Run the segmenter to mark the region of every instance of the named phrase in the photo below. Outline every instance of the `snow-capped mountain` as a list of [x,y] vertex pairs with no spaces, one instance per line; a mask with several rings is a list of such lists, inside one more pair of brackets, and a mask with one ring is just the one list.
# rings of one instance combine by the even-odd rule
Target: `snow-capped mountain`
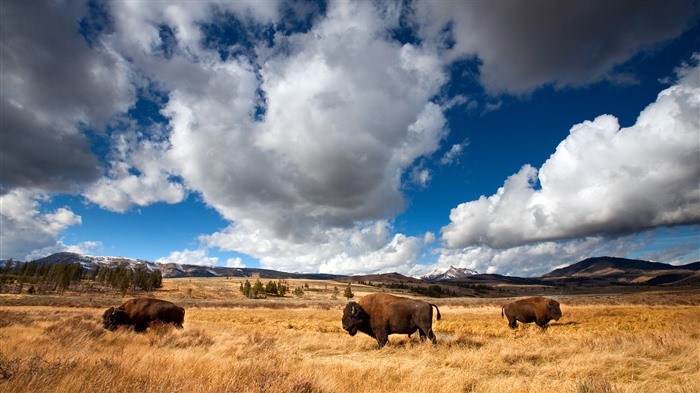
[[[106,256],[91,256],[68,252],[60,252],[34,261],[40,264],[67,263],[80,263],[84,269],[93,270],[98,267],[103,268],[110,268],[123,267],[135,270],[144,268],[151,272],[160,270],[164,278],[193,277],[251,277],[255,276],[267,279],[285,279],[289,278],[310,279],[332,279],[344,276],[339,275],[315,273],[289,273],[272,270],[256,268],[236,268],[230,267],[167,263],[163,264],[140,259]],[[1,261],[3,267],[5,261]]]
[[91,256],[68,252],[59,252],[37,260],[35,261],[41,264],[48,263],[80,263],[86,269],[94,269],[97,267],[107,267],[111,268],[118,267],[128,267],[133,270],[146,268],[150,273],[159,268],[154,262],[144,260],[120,257],[100,256]]
[[467,268],[463,268],[452,266],[448,268],[440,268],[420,277],[421,279],[432,282],[453,280],[462,278],[477,274],[478,272]]

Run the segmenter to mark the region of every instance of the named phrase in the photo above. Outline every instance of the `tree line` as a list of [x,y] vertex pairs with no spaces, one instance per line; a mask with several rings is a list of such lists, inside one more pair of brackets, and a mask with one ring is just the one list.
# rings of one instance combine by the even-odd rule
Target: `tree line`
[[408,285],[402,282],[396,283],[380,283],[376,285],[370,282],[360,282],[357,283],[383,288],[382,287],[390,289],[400,289],[407,290],[414,294],[437,298],[446,297],[456,297],[460,296],[458,293],[450,289],[435,284],[427,286]]
[[86,269],[79,263],[60,262],[49,264],[41,264],[34,261],[26,262],[14,262],[10,258],[0,269],[0,292],[8,292],[21,293],[25,291],[30,294],[39,293],[63,293],[67,290],[92,291],[109,289],[118,291],[124,295],[130,291],[151,291],[162,287],[162,273],[158,270],[150,271],[145,268],[132,269],[128,267],[102,267],[98,266],[94,269]]
[[[248,298],[255,299],[260,298],[264,298],[268,296],[275,296],[282,297],[289,292],[295,296],[300,297],[304,295],[305,290],[314,291],[318,291],[315,289],[311,289],[307,283],[302,287],[295,287],[292,291],[286,280],[270,281],[265,285],[258,279],[252,284],[246,278],[245,282],[240,283],[239,289],[242,294]],[[354,296],[349,282],[342,295],[348,299],[354,297]],[[336,299],[339,292],[338,288],[334,286],[331,299]]]

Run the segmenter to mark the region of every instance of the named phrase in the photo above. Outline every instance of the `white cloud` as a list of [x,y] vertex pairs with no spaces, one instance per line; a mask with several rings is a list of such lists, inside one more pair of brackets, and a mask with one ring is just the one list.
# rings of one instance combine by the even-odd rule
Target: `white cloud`
[[248,228],[239,223],[223,231],[201,237],[202,243],[209,247],[216,247],[226,250],[234,250],[258,257],[263,267],[272,268],[285,271],[323,272],[341,274],[349,274],[394,271],[408,272],[418,259],[424,242],[420,239],[399,234],[392,235],[392,227],[385,219],[374,222],[361,224],[349,229],[328,229],[322,233],[323,238],[318,238],[313,242],[298,243],[276,239],[266,229],[258,227]]
[[417,184],[419,186],[423,188],[427,187],[430,180],[432,176],[429,170],[420,166],[416,166],[411,170],[409,180],[410,178],[411,183]]
[[[42,213],[39,209],[41,200],[46,200],[45,196],[34,194],[26,190],[14,190],[6,194],[0,196],[0,226],[2,230],[2,236],[0,236],[0,259],[13,258],[19,260],[23,260],[30,256],[35,257],[32,251],[39,249],[49,249],[64,250],[68,247],[55,239],[68,228],[82,223],[82,218],[74,213],[67,207],[58,208],[54,212]],[[38,255],[42,257],[46,255]]]
[[245,265],[240,257],[235,257],[237,258],[228,258],[225,263],[226,268],[227,267],[234,268],[241,268],[245,267]]
[[457,144],[453,144],[449,151],[446,152],[443,157],[439,161],[441,165],[449,165],[459,160],[459,158],[463,153],[464,149],[469,145],[469,141],[465,141],[465,142]]
[[169,203],[177,203],[182,201],[186,196],[185,186],[170,179],[177,174],[173,168],[174,164],[169,161],[168,149],[170,144],[165,141],[146,139],[138,132],[128,131],[116,135],[112,144],[116,154],[107,175],[89,187],[84,193],[87,199],[103,208],[119,212],[124,212],[134,205],[144,206],[161,201]]
[[[180,264],[207,266],[215,266],[219,264],[219,257],[208,257],[206,250],[202,249],[192,250],[186,249],[182,251],[174,251],[166,257],[160,258],[155,261],[156,263],[165,264],[171,263]],[[226,261],[235,263],[236,262],[230,259]]]
[[528,165],[509,178],[496,194],[460,204],[450,212],[451,223],[441,230],[448,247],[459,248],[482,244],[497,248],[506,248],[534,242],[609,234],[626,234],[662,226],[686,225],[700,222],[700,150],[700,120],[700,74],[696,65],[681,70],[679,83],[661,92],[655,101],[641,112],[635,125],[621,129],[615,117],[607,115],[576,125],[539,171]]
[[[442,108],[431,101],[446,81],[443,65],[434,53],[424,48],[400,44],[386,38],[384,21],[378,17],[372,4],[340,2],[330,5],[326,19],[318,22],[309,32],[280,37],[274,48],[259,51],[262,57],[259,70],[246,58],[229,58],[225,63],[218,59],[182,64],[183,59],[176,56],[164,66],[191,69],[188,80],[197,79],[196,85],[169,77],[165,83],[173,88],[165,111],[172,128],[170,158],[190,188],[201,193],[205,201],[233,223],[227,230],[212,235],[213,243],[230,250],[237,250],[260,259],[263,264],[309,270],[346,251],[336,245],[364,228],[365,222],[393,217],[404,209],[401,175],[418,159],[436,151],[447,132]],[[265,92],[266,116],[259,122],[254,117],[259,89]],[[386,237],[382,246],[400,248],[407,242],[400,237]]]
[[551,242],[542,242],[503,249],[494,249],[487,246],[473,246],[457,249],[439,249],[439,260],[434,265],[424,265],[421,270],[414,270],[414,274],[418,275],[427,273],[438,268],[445,268],[452,266],[467,268],[474,270],[480,273],[505,275],[523,277],[533,277],[540,276],[557,268],[572,264],[593,256],[610,255],[628,255],[642,247],[644,243],[631,236],[610,239],[600,236],[565,241]]

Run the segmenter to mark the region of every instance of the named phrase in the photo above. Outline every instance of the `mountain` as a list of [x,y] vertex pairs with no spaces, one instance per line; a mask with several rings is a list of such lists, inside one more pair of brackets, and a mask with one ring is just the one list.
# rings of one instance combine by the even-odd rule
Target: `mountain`
[[673,284],[684,285],[695,281],[691,277],[698,275],[700,271],[700,261],[680,266],[654,262],[611,257],[590,258],[563,268],[557,269],[542,276],[543,280],[562,283],[573,282],[602,285],[606,283],[611,284],[618,284],[622,283],[656,285],[669,285]]
[[458,280],[472,276],[479,273],[475,271],[467,268],[461,268],[453,266],[448,267],[450,268],[445,268],[437,269],[425,275],[418,277],[424,280],[431,282],[447,281],[454,280]]
[[590,258],[563,268],[553,270],[553,271],[542,276],[543,278],[564,277],[597,277],[629,273],[633,273],[670,270],[679,270],[700,271],[700,262],[695,262],[690,264],[677,266],[661,263],[611,257],[596,257]]
[[239,277],[258,277],[262,279],[285,279],[289,278],[308,279],[332,279],[345,276],[326,274],[302,273],[289,273],[266,269],[250,268],[239,268],[168,263],[164,264],[138,259],[120,257],[98,256],[92,256],[66,252],[60,252],[34,261],[40,264],[67,263],[80,263],[85,269],[92,270],[98,267],[114,268],[119,267],[128,267],[133,270],[146,268],[149,272],[159,269],[165,278],[191,277],[224,277],[228,276]]
[[59,252],[34,261],[40,264],[67,263],[80,263],[86,269],[92,270],[98,267],[128,267],[134,270],[144,268],[151,272],[159,268],[156,263],[144,260],[120,257],[98,256],[91,256],[68,252]]
[[186,264],[164,264],[138,259],[118,257],[92,256],[66,252],[61,252],[36,260],[38,264],[67,263],[80,263],[85,269],[125,267],[133,269],[160,270],[165,278],[191,277],[248,277],[272,280],[283,279],[310,279],[325,280],[332,279],[349,282],[363,282],[403,284],[440,284],[460,286],[478,285],[497,286],[542,286],[564,288],[569,287],[608,288],[612,286],[649,286],[700,287],[700,261],[679,266],[640,260],[610,257],[601,257],[591,258],[552,271],[540,277],[523,278],[493,274],[479,274],[473,270],[451,266],[446,269],[437,270],[418,278],[405,276],[398,273],[390,273],[350,276],[314,273],[290,273],[266,269],[192,265]]

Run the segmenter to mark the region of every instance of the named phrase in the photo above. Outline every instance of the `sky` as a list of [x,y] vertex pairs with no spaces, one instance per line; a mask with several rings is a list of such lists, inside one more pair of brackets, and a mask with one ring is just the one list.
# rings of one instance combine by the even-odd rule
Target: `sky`
[[426,1],[10,1],[0,1],[0,259],[31,260],[62,251],[180,263],[342,274],[397,272],[413,276],[452,266],[505,275],[536,276],[590,257],[609,255],[683,265],[700,259],[700,3],[696,1]]

